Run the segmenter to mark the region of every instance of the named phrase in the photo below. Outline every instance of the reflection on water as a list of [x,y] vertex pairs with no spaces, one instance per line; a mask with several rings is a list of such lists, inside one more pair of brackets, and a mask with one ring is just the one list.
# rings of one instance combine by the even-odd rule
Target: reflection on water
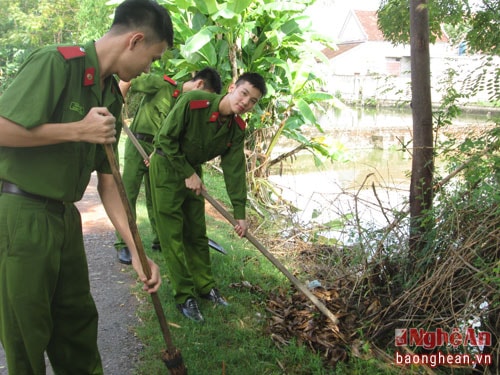
[[358,210],[365,221],[373,222],[379,225],[384,225],[386,217],[377,213],[382,209],[388,210],[401,208],[408,196],[411,162],[403,152],[391,150],[363,149],[349,151],[348,161],[342,162],[327,163],[321,168],[316,168],[311,155],[301,155],[291,164],[284,164],[281,168],[281,174],[277,167],[269,179],[281,189],[282,197],[291,203],[299,209],[298,220],[303,223],[308,223],[313,219],[318,222],[328,222]]
[[[319,117],[319,121],[325,131],[337,129],[377,129],[398,128],[411,129],[413,125],[411,109],[407,106],[403,108],[383,108],[379,109],[369,108],[356,108],[334,109],[328,111]],[[486,111],[481,112],[463,111],[459,117],[453,120],[453,125],[471,125],[483,123],[492,120],[500,115],[498,112],[493,113]]]
[[[411,161],[409,153],[402,151],[402,145],[408,146],[411,139],[412,117],[410,110],[381,110],[345,109],[341,111],[333,110],[323,116],[320,121],[328,139],[341,144],[344,150],[342,157],[348,161],[326,162],[322,168],[316,168],[313,159],[308,153],[299,156],[293,163],[286,162],[273,169],[270,178],[281,190],[282,197],[295,205],[299,209],[298,220],[305,224],[311,221],[326,222],[340,217],[356,210],[364,222],[371,222],[378,226],[387,224],[392,219],[391,210],[407,210],[406,202],[409,196]],[[486,123],[490,117],[486,114],[466,114],[454,121],[454,125],[460,126]],[[282,143],[277,153],[292,149],[292,145]]]
[[359,189],[368,174],[375,174],[377,179],[384,185],[388,184],[392,185],[403,186],[409,183],[409,174],[411,167],[411,160],[408,153],[401,151],[390,149],[385,150],[369,148],[364,149],[355,149],[347,150],[343,156],[346,161],[337,161],[333,162],[327,161],[320,167],[315,167],[313,157],[309,154],[302,154],[298,156],[297,160],[280,165],[272,170],[274,176],[279,174],[293,176],[299,179],[301,175],[307,180],[309,176],[317,174],[322,176],[328,183],[334,183],[342,189]]
[[336,129],[376,129],[397,128],[410,129],[412,126],[412,115],[410,110],[406,108],[400,109],[384,109],[377,111],[376,109],[354,108],[348,108],[344,109],[332,109],[320,117],[319,121],[325,131]]

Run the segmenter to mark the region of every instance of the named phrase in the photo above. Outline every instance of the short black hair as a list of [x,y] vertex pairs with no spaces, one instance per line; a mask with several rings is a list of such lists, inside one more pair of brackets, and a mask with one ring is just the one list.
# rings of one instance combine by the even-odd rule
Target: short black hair
[[222,83],[220,75],[214,68],[206,67],[195,74],[191,80],[191,81],[195,81],[201,79],[204,81],[204,89],[212,91],[220,95],[222,88]]
[[236,80],[235,85],[238,86],[243,82],[248,82],[257,89],[261,92],[263,98],[267,93],[267,89],[264,78],[258,73],[246,72],[239,76],[240,77]]
[[166,41],[169,47],[173,47],[174,32],[171,17],[166,9],[153,0],[125,0],[116,8],[113,22],[111,27],[122,27],[126,29],[136,28],[149,29],[153,32],[148,36],[154,41]]

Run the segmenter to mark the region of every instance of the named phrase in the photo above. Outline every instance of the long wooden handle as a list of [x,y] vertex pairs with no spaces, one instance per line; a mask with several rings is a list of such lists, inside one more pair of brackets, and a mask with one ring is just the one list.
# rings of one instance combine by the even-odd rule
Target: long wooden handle
[[[140,237],[135,218],[128,200],[119,168],[119,165],[111,144],[106,144],[104,147],[121,200],[127,215],[128,222],[133,238],[141,264],[144,273],[148,279],[151,278],[152,272]],[[167,346],[167,351],[170,353],[175,353],[177,349],[175,347],[172,341],[170,333],[161,302],[157,293],[151,293],[151,297],[162,332],[164,340]]]
[[[287,270],[283,264],[277,260],[252,234],[247,231],[245,237],[275,266],[294,284],[297,289],[307,296],[314,305],[337,326],[339,322],[338,318],[312,293],[293,275]],[[220,213],[233,225],[237,225],[237,222],[231,214],[216,200],[212,197],[204,190],[202,190],[202,194],[216,210]]]

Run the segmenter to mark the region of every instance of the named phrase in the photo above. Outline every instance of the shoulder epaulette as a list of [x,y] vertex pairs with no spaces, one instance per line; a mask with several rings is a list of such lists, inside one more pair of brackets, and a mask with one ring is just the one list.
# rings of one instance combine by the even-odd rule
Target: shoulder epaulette
[[67,60],[75,58],[82,57],[86,55],[86,53],[83,47],[77,46],[60,46],[56,48],[58,49],[58,50],[65,59]]
[[199,109],[208,108],[210,104],[210,101],[206,100],[191,100],[190,103],[190,109]]
[[241,130],[245,130],[247,124],[246,123],[238,114],[236,117],[235,115],[235,120],[238,125],[239,126]]
[[176,86],[177,86],[177,82],[168,76],[166,75],[163,76],[164,81],[168,82],[173,85]]

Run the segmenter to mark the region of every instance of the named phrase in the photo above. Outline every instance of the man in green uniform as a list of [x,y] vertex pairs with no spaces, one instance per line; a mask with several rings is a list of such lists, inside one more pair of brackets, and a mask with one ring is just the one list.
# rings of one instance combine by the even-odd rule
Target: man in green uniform
[[234,214],[237,224],[234,229],[241,238],[245,235],[247,227],[245,218],[246,194],[246,162],[244,153],[245,123],[239,115],[250,111],[267,90],[263,77],[256,73],[244,73],[235,83],[231,84],[226,95],[219,95],[196,91],[190,92],[181,96],[167,117],[155,138],[154,145],[156,149],[151,159],[150,172],[153,202],[160,242],[166,261],[177,307],[185,317],[197,321],[204,320],[197,303],[196,295],[220,305],[227,305],[226,301],[215,287],[215,282],[212,273],[207,239],[203,196],[199,194],[205,189],[202,180],[202,163],[220,156],[227,191],[233,206]]
[[115,16],[110,30],[99,39],[82,46],[48,46],[35,51],[21,67],[16,78],[0,98],[0,339],[5,351],[9,375],[45,374],[44,352],[47,352],[55,374],[104,374],[97,345],[98,314],[90,291],[87,263],[84,248],[80,214],[74,204],[84,193],[93,171],[97,171],[99,193],[110,220],[123,236],[131,250],[133,266],[148,292],[157,292],[161,280],[157,265],[149,260],[152,272],[150,280],[146,278],[139,260],[127,219],[104,149],[103,144],[115,144],[121,129],[120,113],[123,101],[114,73],[125,82],[150,69],[151,62],[160,58],[173,41],[172,21],[166,9],[151,0],[126,0],[115,9]]
[[[195,74],[192,79],[181,85],[166,75],[162,76],[155,74],[144,74],[127,83],[120,82],[120,87],[124,98],[128,91],[145,94],[139,108],[130,127],[131,131],[148,155],[153,154],[153,138],[179,95],[183,92],[194,90],[203,90],[219,94],[222,86],[220,76],[213,68],[205,68]],[[149,174],[148,166],[144,163],[144,159],[128,137],[125,144],[124,162],[122,176],[125,190],[134,214],[136,216],[136,204],[142,182],[144,182],[147,210],[153,234],[152,250],[161,251],[161,249],[157,235],[150,193]],[[118,260],[124,264],[131,264],[131,256],[128,248],[120,235],[116,233],[115,247],[118,251]]]

